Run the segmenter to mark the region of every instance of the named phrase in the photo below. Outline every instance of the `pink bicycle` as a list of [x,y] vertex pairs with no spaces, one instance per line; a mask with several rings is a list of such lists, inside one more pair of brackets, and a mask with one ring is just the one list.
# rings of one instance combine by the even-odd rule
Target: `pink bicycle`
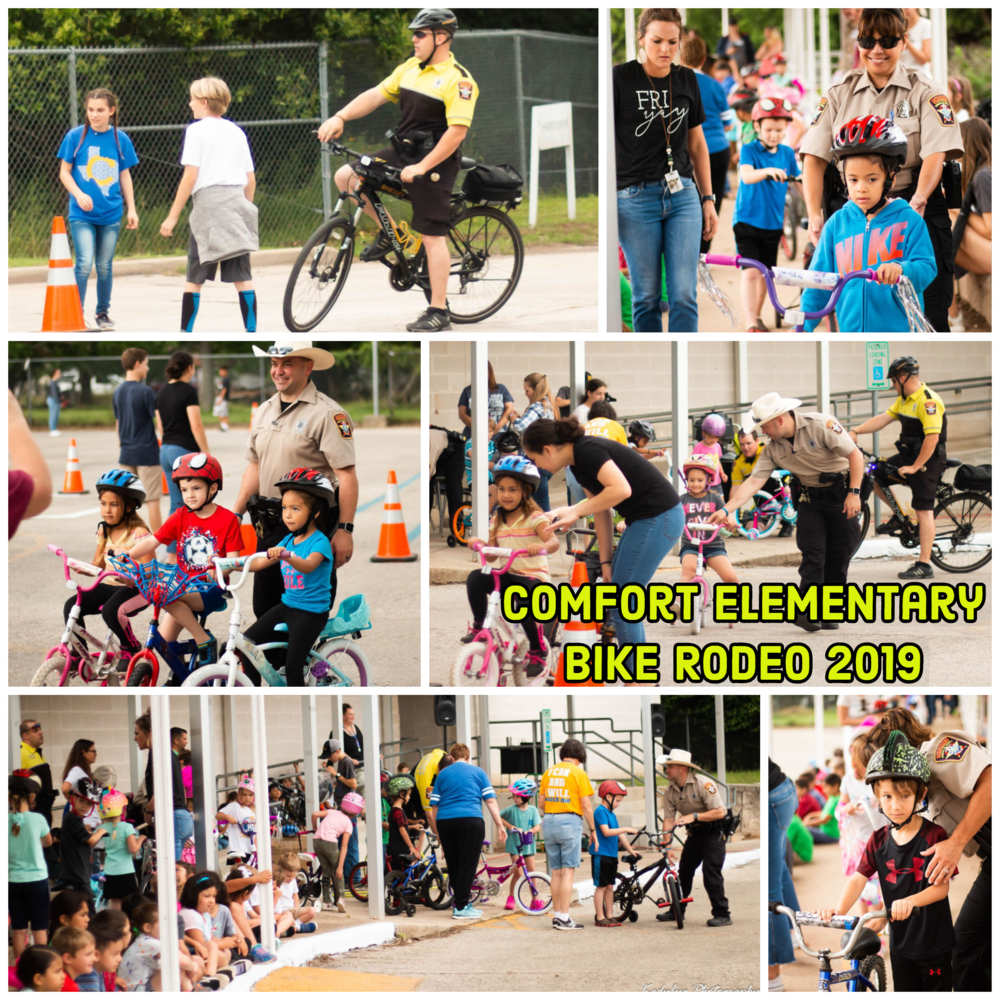
[[524,848],[534,843],[534,834],[530,831],[517,831],[519,838],[517,858],[515,862],[497,866],[490,865],[485,856],[485,849],[491,845],[489,840],[483,841],[482,859],[483,865],[477,872],[471,890],[470,905],[498,895],[503,884],[518,871],[523,876],[515,887],[514,898],[516,906],[523,912],[532,916],[543,915],[551,908],[552,902],[550,877],[545,873],[528,870],[523,853]]
[[[479,556],[483,575],[494,575],[494,588],[488,597],[487,610],[482,626],[470,643],[464,647],[452,666],[450,680],[452,686],[508,686],[508,677],[512,675],[515,686],[543,686],[550,683],[554,677],[553,653],[550,645],[547,666],[536,676],[528,676],[525,663],[529,642],[525,629],[504,620],[501,610],[500,576],[507,572],[517,557],[528,554],[526,549],[511,550],[507,548],[491,547],[476,543],[472,546]],[[487,560],[488,555],[507,559],[502,568],[494,568]]]
[[[31,687],[66,686],[75,675],[85,683],[98,683],[102,686],[118,686],[131,653],[123,654],[117,637],[111,630],[103,641],[89,632],[80,624],[82,595],[94,589],[108,577],[124,578],[123,574],[113,569],[102,570],[95,566],[69,557],[60,547],[49,544],[48,549],[63,560],[65,580],[68,589],[76,589],[77,595],[76,602],[68,617],[59,643],[47,652],[45,660],[35,673],[30,683]],[[88,587],[70,578],[71,571],[96,578]]]
[[[693,602],[693,614],[690,624],[692,634],[697,635],[702,627],[708,624],[709,608],[711,604],[711,591],[704,576],[706,561],[704,555],[704,547],[714,541],[719,533],[721,526],[701,521],[692,521],[685,524],[684,535],[693,544],[698,544],[698,551],[695,576],[688,582],[700,586],[700,593],[695,596]],[[733,628],[733,623],[729,622],[729,627]],[[710,532],[709,538],[704,536]],[[694,530],[696,537],[691,534]],[[678,620],[674,624],[681,624]]]

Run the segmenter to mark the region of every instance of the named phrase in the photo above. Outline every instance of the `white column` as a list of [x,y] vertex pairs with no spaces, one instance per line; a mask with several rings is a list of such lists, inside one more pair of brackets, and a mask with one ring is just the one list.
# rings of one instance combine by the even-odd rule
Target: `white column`
[[313,835],[311,831],[311,814],[319,808],[319,791],[318,770],[316,762],[320,743],[317,732],[317,706],[315,693],[302,696],[303,774],[305,785],[306,814],[308,834],[307,839],[307,850],[311,852],[313,848]]
[[[626,60],[635,60],[637,55],[636,38],[636,8],[627,6],[624,10],[624,26],[626,53]],[[609,103],[608,108],[612,107]]]
[[653,697],[649,695],[641,695],[641,721],[643,752],[643,769],[645,817],[646,827],[652,838],[657,829],[656,814],[656,785],[655,744],[653,736],[651,710]]
[[673,486],[681,493],[680,471],[687,456],[688,440],[688,405],[689,395],[688,372],[688,340],[683,340],[671,341],[673,418],[672,433],[673,465]]
[[462,743],[471,748],[472,740],[471,707],[471,695],[460,694],[455,697],[456,705],[456,742]]
[[746,340],[734,341],[734,385],[735,399],[737,403],[749,402],[749,373],[748,344]]
[[[573,340],[569,341],[570,363],[570,381],[571,406],[574,410],[579,399],[586,391],[586,342],[582,340]],[[614,289],[617,295],[618,289],[617,283]]]
[[720,781],[726,782],[726,769],[725,758],[726,754],[725,741],[725,728],[723,695],[717,694],[714,698],[716,733],[717,761],[717,775]]
[[379,416],[379,392],[378,369],[378,341],[372,341],[372,384],[373,414]]
[[[226,759],[222,772],[230,772],[237,770],[239,757],[237,708],[241,700],[231,696],[222,698],[226,721]],[[213,795],[216,788],[213,787]]]
[[381,750],[380,722],[378,708],[379,695],[365,694],[360,696],[363,730],[366,742],[365,760],[367,773],[366,784],[366,843],[368,863],[368,885],[369,891],[368,914],[371,919],[380,919],[384,917],[384,875],[381,862],[382,854],[382,834],[378,776],[374,772],[380,768],[379,762]]
[[829,341],[821,341],[816,342],[816,374],[817,410],[821,413],[830,413],[830,346]]
[[[257,870],[273,870],[271,851],[266,728],[265,699],[262,693],[254,693],[246,699],[250,703],[252,748],[255,791],[255,845],[257,853]],[[273,884],[261,885],[259,893],[261,926],[261,942],[268,951],[276,952],[274,921]]]
[[827,94],[830,88],[832,69],[831,65],[829,8],[819,8],[820,24],[820,88],[822,93]]
[[[140,751],[133,738],[129,743],[129,761],[130,791],[136,792],[144,776],[144,765]],[[127,697],[127,701],[129,716],[129,729],[132,730],[135,720],[143,714],[143,710],[140,695],[134,694]]]
[[[479,719],[480,748],[479,765],[486,774],[488,779],[492,784],[492,774],[490,764],[490,730],[489,697],[485,694],[477,697],[477,703]],[[490,814],[484,799],[482,806],[483,817],[486,829],[490,829]]]
[[488,428],[488,342],[471,341],[471,408],[472,424],[471,428],[472,442],[472,531],[474,537],[488,538],[488,467],[487,456]]
[[814,709],[814,756],[818,763],[821,765],[825,758],[824,743],[823,695],[818,693],[813,695]]
[[814,90],[816,86],[816,69],[814,27],[814,9],[806,5],[804,10],[806,39],[805,49],[808,66],[806,81],[808,90]]
[[20,703],[20,696],[11,694],[8,698],[9,716],[8,722],[10,763],[8,772],[21,768],[20,749],[21,742],[19,726],[22,718]]
[[946,85],[948,76],[947,10],[944,6],[930,8],[929,13],[932,26],[932,52],[929,67],[932,79],[936,82],[943,92],[947,93]]
[[204,690],[188,697],[189,723],[189,744],[191,749],[194,811],[194,836],[197,867],[201,869],[214,869],[216,865],[214,842],[214,817],[216,810],[215,761],[213,745],[213,696]]
[[[599,151],[604,148],[607,167],[605,174],[605,196],[602,208],[606,221],[605,263],[606,267],[606,296],[605,301],[607,330],[618,332],[621,328],[621,298],[618,259],[618,241],[616,154],[614,138],[613,121],[608,120],[599,137]],[[610,7],[604,15],[605,35],[603,54],[606,70],[605,102],[599,114],[611,118],[613,103],[611,18]],[[627,55],[629,51],[629,11],[635,9],[625,9],[625,30]],[[633,39],[629,59],[634,58],[634,30]]]
[[[150,697],[151,711],[151,752],[153,756],[153,774],[156,842],[160,845],[158,856],[161,871],[172,871],[171,859],[174,853],[174,816],[172,806],[172,771],[169,710],[170,696],[154,694]],[[157,904],[159,921],[162,929],[160,940],[162,992],[180,992],[179,943],[176,930],[177,893],[175,881],[172,877],[158,880]]]

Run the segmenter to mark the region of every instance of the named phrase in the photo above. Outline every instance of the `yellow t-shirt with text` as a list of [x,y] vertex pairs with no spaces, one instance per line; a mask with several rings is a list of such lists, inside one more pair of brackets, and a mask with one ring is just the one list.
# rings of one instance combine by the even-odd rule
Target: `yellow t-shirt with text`
[[594,795],[594,789],[585,771],[577,765],[563,762],[550,768],[543,774],[540,784],[540,798],[545,814],[570,813],[582,815],[581,798]]

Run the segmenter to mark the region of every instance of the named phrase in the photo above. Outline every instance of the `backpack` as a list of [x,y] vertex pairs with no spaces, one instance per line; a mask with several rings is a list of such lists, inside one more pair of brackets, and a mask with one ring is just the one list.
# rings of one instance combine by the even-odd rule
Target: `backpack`
[[954,483],[957,489],[991,494],[992,482],[992,465],[975,466],[971,465],[963,465],[958,468],[954,478]]

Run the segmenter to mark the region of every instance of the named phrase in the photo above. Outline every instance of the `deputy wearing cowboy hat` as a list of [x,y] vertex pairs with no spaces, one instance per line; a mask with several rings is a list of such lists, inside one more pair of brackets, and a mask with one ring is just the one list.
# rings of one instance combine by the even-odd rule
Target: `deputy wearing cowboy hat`
[[[326,475],[338,490],[339,512],[336,529],[331,539],[334,561],[331,573],[332,601],[336,602],[337,570],[352,558],[354,519],[358,499],[353,422],[344,408],[317,389],[310,377],[312,372],[332,369],[336,360],[329,351],[312,347],[311,342],[278,342],[265,349],[253,346],[255,356],[270,359],[270,373],[277,392],[261,405],[253,418],[244,457],[249,461],[233,511],[242,516],[253,496],[263,502],[251,504],[258,536],[257,552],[276,545],[288,534],[280,516],[280,494],[274,484],[291,469],[310,468]],[[283,585],[280,564],[255,573],[253,600],[254,614],[259,618],[281,600]]]
[[[732,505],[734,511],[761,489],[773,470],[783,469],[793,474],[793,488],[799,492],[796,543],[802,555],[799,571],[802,588],[818,584],[846,584],[849,562],[860,540],[860,489],[864,472],[863,454],[838,421],[828,414],[801,412],[802,401],[771,392],[755,400],[743,426],[743,431],[762,430],[770,439],[758,458],[751,477],[731,492],[726,506]],[[800,614],[794,623],[808,631],[839,628],[836,623],[814,622]],[[718,523],[730,515],[724,507],[709,518],[710,523]]]
[[[676,749],[656,758],[656,765],[665,765],[665,772],[670,781],[663,798],[664,825],[668,831],[679,825],[687,827],[687,835],[680,855],[679,874],[682,899],[690,896],[694,875],[698,865],[702,865],[704,888],[711,902],[712,918],[706,924],[712,927],[732,924],[722,871],[725,858],[725,834],[718,826],[718,821],[725,819],[727,810],[718,787],[710,777],[693,769],[691,753],[684,750]],[[656,919],[665,923],[674,919],[672,911],[667,907]]]

